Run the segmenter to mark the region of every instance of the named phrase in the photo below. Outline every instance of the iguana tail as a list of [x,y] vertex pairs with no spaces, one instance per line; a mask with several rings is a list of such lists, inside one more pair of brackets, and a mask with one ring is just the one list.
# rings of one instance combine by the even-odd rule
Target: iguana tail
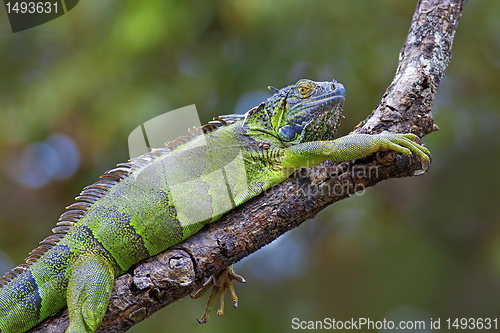
[[[75,226],[85,214],[90,206],[106,194],[108,189],[127,176],[132,168],[138,168],[133,161],[125,166],[116,168],[105,173],[98,182],[86,187],[77,198],[77,202],[67,207],[66,211],[62,214],[56,227],[51,230],[55,233],[41,241],[39,246],[31,252],[26,259],[26,263],[19,265],[0,278],[0,333],[24,332],[65,307],[67,303],[67,290],[69,285],[73,284],[73,293],[70,298],[75,301],[70,306],[80,306],[79,302],[85,302],[87,299],[78,299],[81,288],[87,288],[93,296],[100,296],[96,289],[111,289],[114,273],[108,261],[104,263],[99,247],[92,248],[95,253],[85,252],[78,248],[81,241],[65,237],[72,233],[78,238],[78,232],[74,232]],[[84,318],[78,318],[74,323],[79,323],[83,320],[92,322],[95,314],[82,314]],[[88,269],[100,265],[106,272],[95,269],[92,274],[88,274]],[[96,284],[96,274],[99,279]],[[89,308],[90,312],[97,310]],[[75,285],[81,286],[79,290]]]

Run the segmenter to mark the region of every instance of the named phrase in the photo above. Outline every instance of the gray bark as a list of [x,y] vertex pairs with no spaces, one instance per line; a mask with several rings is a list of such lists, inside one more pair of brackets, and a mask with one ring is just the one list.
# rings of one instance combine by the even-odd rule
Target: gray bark
[[[123,332],[161,308],[187,296],[200,286],[205,278],[247,256],[303,222],[314,217],[318,212],[337,201],[347,198],[357,190],[372,186],[385,179],[412,176],[421,169],[421,161],[388,151],[357,161],[337,163],[327,161],[311,169],[298,171],[284,182],[225,215],[219,221],[204,228],[194,236],[159,255],[142,262],[131,272],[117,278],[107,313],[97,332]],[[374,134],[387,130],[398,133],[413,133],[421,137],[438,129],[432,118],[431,109],[438,86],[451,57],[452,43],[465,0],[419,0],[407,38],[400,54],[398,67],[393,81],[384,94],[379,104],[369,117],[355,128],[354,132]],[[64,332],[68,325],[68,312],[64,311],[46,320],[29,332]]]

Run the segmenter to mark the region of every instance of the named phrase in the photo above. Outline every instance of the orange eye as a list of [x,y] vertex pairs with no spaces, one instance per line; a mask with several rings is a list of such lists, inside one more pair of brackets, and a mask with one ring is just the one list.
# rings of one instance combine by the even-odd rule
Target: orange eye
[[309,90],[310,89],[304,86],[300,86],[298,89],[299,93],[303,95],[307,94],[307,93]]
[[303,79],[304,80],[299,80],[296,85],[296,90],[298,94],[299,94],[301,98],[305,98],[312,94],[315,90],[315,86],[312,81],[307,80]]

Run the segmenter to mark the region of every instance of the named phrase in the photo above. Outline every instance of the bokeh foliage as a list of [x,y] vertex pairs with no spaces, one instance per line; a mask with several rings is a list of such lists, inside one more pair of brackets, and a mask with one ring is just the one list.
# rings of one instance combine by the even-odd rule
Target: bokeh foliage
[[[202,0],[98,1],[86,0],[58,20],[12,35],[5,12],[0,9],[0,157],[0,267],[18,264],[50,230],[63,210],[85,185],[92,183],[105,170],[128,159],[127,136],[138,125],[162,113],[195,103],[203,123],[218,115],[245,111],[267,96],[266,85],[280,88],[305,77],[316,80],[337,79],[347,87],[347,100],[340,134],[346,134],[372,111],[395,73],[399,51],[407,34],[416,1],[385,0],[331,1]],[[209,325],[197,326],[194,320],[202,314],[204,301],[182,300],[135,327],[132,332],[217,332],[234,329],[243,332],[291,332],[292,317],[308,320],[364,318],[379,320],[386,318],[427,319],[465,317],[496,317],[500,311],[500,211],[499,178],[496,173],[500,160],[500,96],[500,1],[470,0],[466,4],[453,46],[453,58],[437,94],[433,113],[440,130],[422,139],[433,152],[433,164],[428,174],[417,178],[388,181],[333,206],[237,266],[250,283],[236,287],[241,301],[238,311],[228,305],[226,317],[219,319],[213,314]],[[40,189],[21,185],[10,176],[20,153],[34,143],[44,141],[56,132],[74,140],[80,156],[79,170],[70,178],[51,181]]]

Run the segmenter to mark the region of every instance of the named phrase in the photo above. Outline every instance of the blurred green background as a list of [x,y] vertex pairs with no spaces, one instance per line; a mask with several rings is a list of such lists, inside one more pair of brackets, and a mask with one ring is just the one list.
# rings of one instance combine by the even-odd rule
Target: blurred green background
[[[22,262],[30,250],[49,233],[61,213],[83,187],[95,181],[102,172],[128,159],[127,136],[136,126],[160,114],[195,103],[203,124],[216,115],[245,111],[269,96],[266,86],[284,87],[302,78],[340,81],[348,89],[341,135],[347,134],[374,109],[395,73],[399,51],[404,42],[417,1],[384,0],[286,1],[251,0],[243,1],[162,0],[140,1],[84,0],[65,16],[35,28],[12,34],[5,11],[0,9],[0,270],[5,271]],[[497,173],[500,162],[500,1],[470,0],[466,4],[453,47],[453,58],[437,93],[433,114],[440,130],[422,139],[433,153],[433,165],[426,175],[415,178],[386,181],[362,194],[329,207],[315,218],[236,265],[249,283],[236,286],[241,305],[235,311],[228,302],[225,317],[217,318],[214,312],[208,325],[197,325],[195,319],[200,317],[206,300],[181,300],[134,327],[130,332],[292,332],[292,318],[307,320],[366,318],[373,320],[422,320],[456,318],[500,317],[500,182]]]

